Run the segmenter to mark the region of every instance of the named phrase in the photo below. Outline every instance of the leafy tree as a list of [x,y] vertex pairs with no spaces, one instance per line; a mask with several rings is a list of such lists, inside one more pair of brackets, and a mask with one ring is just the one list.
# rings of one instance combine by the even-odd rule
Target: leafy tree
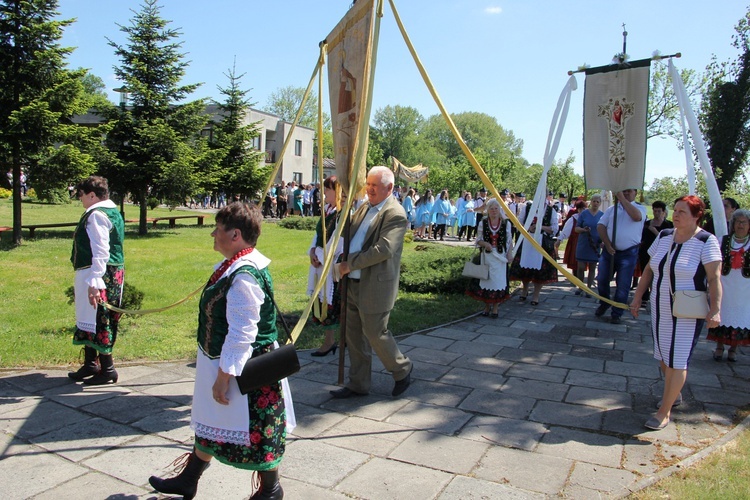
[[738,58],[731,62],[718,63],[715,58],[709,66],[710,82],[701,116],[701,122],[710,160],[715,173],[717,184],[720,191],[724,191],[741,172],[747,164],[750,147],[750,6],[746,13],[736,26],[732,45],[740,51]]
[[373,118],[372,138],[379,146],[382,151],[385,160],[392,156],[397,158],[405,164],[411,166],[421,161],[415,154],[415,147],[419,137],[418,135],[424,119],[416,108],[398,105],[394,106],[389,105],[376,111]]
[[112,107],[113,105],[109,100],[104,81],[99,77],[79,67],[78,71],[86,71],[84,75],[80,78],[85,96],[89,99],[88,105],[89,109],[98,110],[105,110]]
[[[263,110],[276,115],[286,122],[293,123],[301,104],[306,89],[302,87],[287,86],[282,87],[271,93]],[[317,153],[318,99],[315,93],[311,92],[306,102],[298,124],[316,130],[315,149]],[[333,159],[334,155],[330,116],[323,111],[323,157]]]
[[216,124],[214,138],[211,147],[218,156],[218,171],[216,188],[227,192],[244,194],[252,198],[258,197],[265,184],[268,171],[259,168],[262,153],[251,149],[251,140],[260,135],[258,123],[245,124],[245,120],[250,103],[246,96],[250,91],[241,89],[240,81],[245,74],[237,75],[234,65],[225,75],[229,80],[229,86],[225,88],[217,87],[226,100],[217,104],[221,112],[221,121]]
[[563,162],[555,161],[548,172],[547,181],[547,185],[548,189],[557,193],[564,192],[570,200],[584,191],[585,182],[582,176],[574,172],[573,165],[575,158],[572,152]]
[[58,151],[58,159],[67,159],[69,165],[79,170],[71,174],[71,169],[61,169],[58,173],[67,183],[72,175],[85,172],[93,166],[74,144],[56,151],[53,145],[63,141],[71,130],[63,125],[70,124],[69,117],[86,110],[80,79],[84,73],[67,71],[65,67],[65,59],[72,49],[59,46],[63,31],[74,20],[58,20],[57,0],[1,0],[0,5],[0,167],[3,172],[13,170],[13,244],[21,244],[22,207],[21,202],[20,179],[22,166],[32,179],[41,179],[45,168],[52,163],[49,159],[50,152]]
[[[647,117],[647,139],[655,137],[670,137],[676,139],[681,145],[682,139],[682,134],[679,122],[679,108],[668,71],[667,65],[660,60],[653,63],[651,72],[649,96],[649,103]],[[691,103],[696,109],[697,101],[705,90],[706,80],[704,75],[698,74],[695,70],[687,69],[681,69],[680,75]]]
[[122,64],[114,68],[116,76],[122,81],[130,97],[131,106],[124,106],[108,115],[113,124],[106,141],[112,155],[107,158],[103,169],[116,190],[123,193],[130,192],[139,205],[139,234],[147,234],[147,203],[149,196],[164,197],[172,204],[181,203],[195,184],[195,175],[203,150],[199,134],[207,121],[204,102],[200,100],[179,104],[198,88],[199,84],[180,85],[188,64],[180,50],[182,43],[174,40],[182,33],[167,27],[170,22],[160,17],[160,8],[155,0],[144,0],[141,11],[135,12],[129,26],[118,25],[121,31],[127,35],[128,43],[124,46],[108,40]]

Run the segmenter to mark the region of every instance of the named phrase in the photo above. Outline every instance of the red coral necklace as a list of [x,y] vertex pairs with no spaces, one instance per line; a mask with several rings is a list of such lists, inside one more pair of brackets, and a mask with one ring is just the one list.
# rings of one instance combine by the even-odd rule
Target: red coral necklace
[[208,282],[208,285],[212,285],[215,284],[228,268],[241,257],[250,253],[255,249],[252,247],[248,247],[238,252],[232,257],[229,259],[224,261],[214,272],[211,276]]

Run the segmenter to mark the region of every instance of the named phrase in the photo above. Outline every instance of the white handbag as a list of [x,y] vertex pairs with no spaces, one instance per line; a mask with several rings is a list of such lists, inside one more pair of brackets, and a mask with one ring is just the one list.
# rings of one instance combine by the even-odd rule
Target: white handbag
[[[698,319],[705,319],[709,312],[708,295],[706,291],[688,290],[673,290],[671,276],[667,276],[672,302],[672,314],[675,318]],[[670,249],[665,269],[671,269],[672,249]]]
[[462,275],[466,277],[472,278],[476,278],[482,280],[487,280],[489,277],[489,265],[485,263],[484,251],[480,250],[480,264],[474,264],[471,259],[464,264]]

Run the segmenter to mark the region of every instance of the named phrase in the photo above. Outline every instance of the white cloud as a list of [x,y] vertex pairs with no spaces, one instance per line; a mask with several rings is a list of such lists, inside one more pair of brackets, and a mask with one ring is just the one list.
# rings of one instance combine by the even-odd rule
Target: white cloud
[[492,15],[496,15],[502,13],[502,8],[498,6],[491,6],[486,8],[485,8],[484,12],[487,14]]

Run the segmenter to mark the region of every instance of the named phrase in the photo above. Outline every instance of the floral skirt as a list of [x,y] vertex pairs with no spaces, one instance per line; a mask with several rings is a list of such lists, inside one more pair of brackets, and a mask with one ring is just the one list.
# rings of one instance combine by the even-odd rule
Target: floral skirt
[[[98,304],[96,312],[96,323],[95,332],[84,331],[77,327],[74,333],[72,343],[76,345],[83,345],[91,347],[103,354],[111,354],[116,340],[121,313],[114,312]],[[124,279],[124,268],[117,266],[106,266],[106,271],[102,278],[105,284],[105,289],[102,293],[102,300],[110,305],[119,306],[122,298]]]
[[707,339],[711,341],[719,342],[733,347],[750,345],[750,329],[746,328],[738,328],[720,325],[719,327],[709,329]]
[[479,286],[479,279],[472,279],[466,292],[466,295],[476,300],[489,304],[500,304],[510,299],[510,296],[508,288],[501,290],[484,289]]
[[214,441],[203,437],[195,436],[195,447],[200,450],[213,456],[222,463],[243,469],[259,471],[267,471],[277,468],[285,452],[286,434],[286,428],[285,407],[281,383],[277,382],[248,393],[250,444],[245,445]]

